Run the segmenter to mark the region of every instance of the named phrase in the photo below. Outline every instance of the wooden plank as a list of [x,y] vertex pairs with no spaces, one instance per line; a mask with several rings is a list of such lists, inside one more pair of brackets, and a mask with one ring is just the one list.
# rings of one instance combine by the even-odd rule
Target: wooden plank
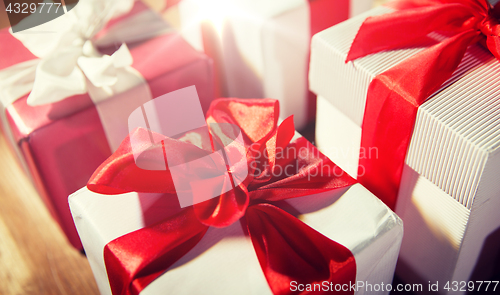
[[10,26],[6,10],[5,9],[4,0],[0,1],[0,29],[2,29]]
[[8,147],[2,134],[0,140],[0,294],[98,294],[98,291],[87,258],[69,244],[58,225],[54,221],[35,190],[20,168]]

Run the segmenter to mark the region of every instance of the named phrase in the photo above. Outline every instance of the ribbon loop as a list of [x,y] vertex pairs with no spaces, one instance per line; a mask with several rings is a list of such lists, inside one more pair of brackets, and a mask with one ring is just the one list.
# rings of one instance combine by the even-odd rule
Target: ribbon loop
[[465,6],[458,3],[451,3],[447,4],[427,6],[404,10],[379,16],[369,17],[363,23],[350,48],[346,61],[351,61],[373,53],[388,50],[419,46],[427,39],[428,34],[435,31],[448,32],[452,32],[463,31],[471,28],[470,20],[477,21],[470,9]]
[[[195,220],[192,208],[188,208],[171,217],[144,229],[123,236],[107,244],[104,250],[104,258],[107,268],[114,271],[108,271],[108,276],[113,294],[128,295],[138,295],[140,291],[160,275],[181,257],[191,250],[201,239],[205,234],[208,228]],[[141,243],[149,240],[154,241],[154,243]]]

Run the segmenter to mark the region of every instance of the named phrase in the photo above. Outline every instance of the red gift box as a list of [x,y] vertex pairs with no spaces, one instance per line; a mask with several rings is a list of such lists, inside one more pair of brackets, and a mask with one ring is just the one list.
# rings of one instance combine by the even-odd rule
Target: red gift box
[[[25,162],[36,187],[54,217],[58,222],[73,246],[82,249],[69,209],[67,197],[86,184],[93,172],[112,152],[98,110],[87,93],[70,97],[58,102],[37,106],[27,105],[28,94],[6,107],[5,111],[9,126],[3,126],[7,135],[11,132],[14,149],[20,151],[21,162]],[[187,86],[195,85],[203,108],[207,110],[214,97],[213,84],[212,61],[205,55],[196,51],[177,34],[167,33],[142,42],[127,44],[133,59],[132,67],[140,73],[147,82],[153,98]],[[0,44],[9,44],[0,48],[0,70],[36,57],[6,30],[1,30],[0,35]],[[105,115],[113,120],[112,111],[127,109],[132,110],[141,105],[141,101],[135,100],[134,95],[137,90],[134,88],[120,95],[110,98],[100,103],[111,115]],[[142,2],[136,2],[132,11],[113,22],[115,23],[147,8]],[[113,53],[118,47],[98,48],[102,53]]]
[[372,0],[336,0],[272,1],[230,1],[186,0],[179,3],[179,12],[184,36],[196,48],[204,51],[215,60],[217,96],[226,97],[254,98],[259,97],[278,99],[281,105],[281,113],[285,116],[294,115],[294,122],[299,130],[303,128],[315,118],[316,109],[315,104],[316,98],[308,89],[308,65],[311,36],[370,8],[372,4]]

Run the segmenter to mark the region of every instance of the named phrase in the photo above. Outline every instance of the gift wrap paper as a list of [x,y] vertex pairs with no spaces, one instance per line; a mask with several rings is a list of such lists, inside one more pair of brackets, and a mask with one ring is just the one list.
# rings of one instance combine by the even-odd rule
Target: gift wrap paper
[[[309,106],[307,78],[311,32],[315,33],[371,8],[372,0],[281,0],[277,1],[257,0],[211,0],[185,0],[178,3],[183,36],[196,48],[200,50],[211,51],[221,76],[221,96],[226,97],[255,98],[271,98],[280,100],[281,112],[283,119],[293,114],[295,125],[300,131],[315,116],[308,113]],[[311,21],[314,25],[311,31]]]
[[[4,133],[11,137],[11,144],[34,182],[37,189],[54,217],[59,223],[73,246],[80,249],[82,247],[68,207],[67,196],[85,185],[96,168],[117,148],[119,144],[128,133],[128,117],[133,110],[150,99],[181,88],[193,85],[197,88],[202,106],[206,110],[214,98],[212,62],[207,56],[195,50],[181,37],[170,29],[170,33],[154,37],[148,40],[128,44],[133,60],[132,67],[139,72],[147,83],[118,94],[99,102],[96,107],[88,94],[76,95],[54,103],[37,106],[27,105],[27,94],[9,105],[3,106],[6,115],[2,114]],[[0,51],[10,55],[14,61],[10,63],[8,58],[1,58],[0,66],[6,67],[35,58],[25,47],[6,30],[1,30],[0,35],[0,44],[10,44],[8,48],[3,47]],[[113,34],[115,27],[121,25],[118,19],[105,29],[106,33]],[[117,48],[116,44],[100,48],[104,53],[112,54]],[[131,14],[138,10],[148,9],[140,2],[136,2]],[[143,87],[145,86],[152,97],[144,98]],[[167,26],[158,15],[159,20]]]
[[[488,280],[492,267],[500,245],[492,246],[491,241],[498,240],[500,221],[497,213],[500,209],[500,183],[498,179],[500,163],[500,86],[498,79],[500,64],[487,50],[478,45],[472,45],[468,50],[459,67],[450,79],[419,108],[411,141],[407,154],[396,208],[396,212],[404,221],[405,231],[397,273],[404,280],[426,284],[430,281],[439,281],[442,288],[447,281]],[[423,49],[419,48],[395,50],[374,54],[345,64],[348,51],[357,31],[366,17],[391,12],[391,8],[379,7],[313,36],[310,77],[311,90],[318,95],[316,131],[316,143],[320,150],[354,178],[363,172],[363,167],[358,167],[359,157],[376,157],[376,150],[360,151],[361,129],[368,86],[375,76]],[[440,39],[439,35],[431,33],[430,38]]]
[[[348,248],[355,256],[357,272],[356,280],[376,284],[391,284],[403,233],[401,219],[360,184],[356,184],[350,187],[319,194],[287,200],[281,207],[324,235]],[[239,221],[226,228],[210,228],[201,241],[165,273],[145,288],[141,294],[272,294],[258,261],[251,240],[243,231]],[[163,219],[175,205],[158,194],[144,194],[130,193],[119,195],[102,195],[90,191],[85,187],[70,196],[69,201],[74,219],[101,294],[111,294],[103,257],[104,246],[114,239]],[[355,294],[365,294],[364,288]],[[389,292],[378,292],[383,295]]]

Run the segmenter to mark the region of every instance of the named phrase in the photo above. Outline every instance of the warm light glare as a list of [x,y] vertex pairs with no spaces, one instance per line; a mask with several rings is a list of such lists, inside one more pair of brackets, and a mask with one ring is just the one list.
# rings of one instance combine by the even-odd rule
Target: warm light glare
[[224,0],[215,0],[211,1],[201,0],[196,0],[199,8],[199,12],[198,19],[202,21],[209,21],[214,27],[219,35],[220,37],[222,34],[223,26],[228,17],[237,15],[238,11],[236,7],[232,5],[230,1]]

